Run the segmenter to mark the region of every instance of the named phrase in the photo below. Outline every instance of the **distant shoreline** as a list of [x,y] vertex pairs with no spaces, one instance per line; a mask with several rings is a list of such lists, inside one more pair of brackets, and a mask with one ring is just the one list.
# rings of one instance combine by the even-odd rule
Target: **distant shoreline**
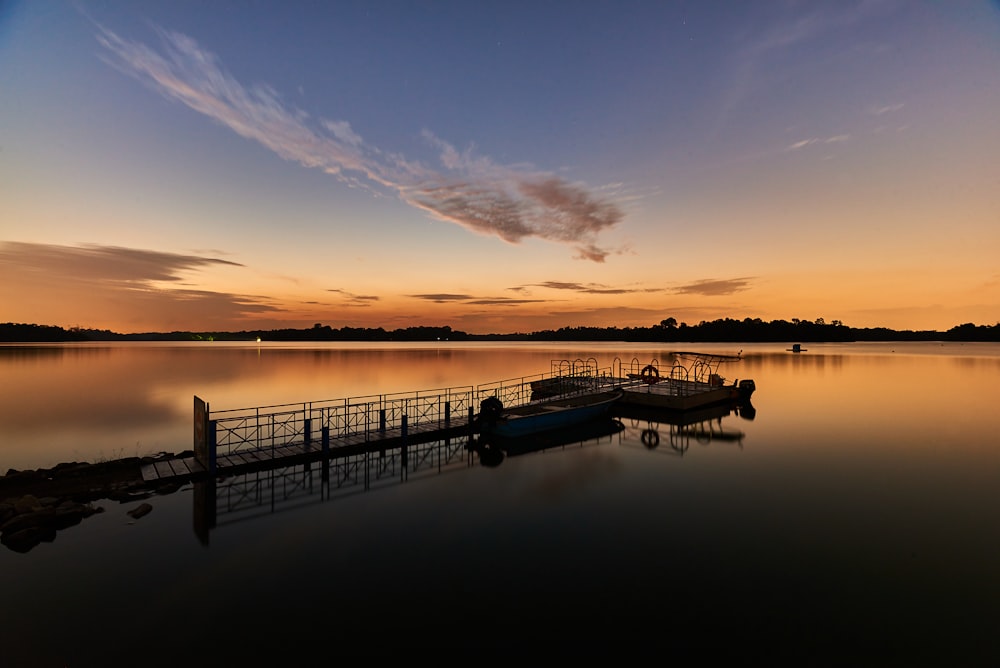
[[796,341],[809,343],[836,342],[911,341],[1000,342],[1000,322],[994,325],[959,324],[944,332],[933,330],[912,331],[883,328],[852,328],[836,320],[827,323],[821,318],[814,321],[795,319],[791,321],[777,320],[766,322],[759,319],[723,319],[691,325],[670,318],[646,328],[590,327],[570,327],[526,333],[496,334],[471,334],[446,327],[412,327],[390,331],[379,328],[332,328],[318,323],[311,328],[299,329],[251,330],[237,332],[183,331],[122,334],[111,331],[19,323],[0,323],[0,343],[54,343],[132,341],[194,341],[353,342],[512,341],[590,341],[730,343],[734,342],[759,343]]

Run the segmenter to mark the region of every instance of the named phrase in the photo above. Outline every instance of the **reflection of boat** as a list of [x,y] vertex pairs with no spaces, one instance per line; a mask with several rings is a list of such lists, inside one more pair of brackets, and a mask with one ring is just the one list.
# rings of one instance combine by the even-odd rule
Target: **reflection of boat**
[[563,429],[554,429],[519,437],[505,438],[487,434],[482,434],[469,446],[477,452],[483,465],[496,466],[502,462],[505,456],[514,456],[563,447],[575,444],[581,444],[622,432],[625,427],[621,421],[608,416],[600,417]]
[[631,383],[624,386],[626,393],[621,403],[627,404],[685,411],[716,404],[748,401],[756,388],[753,379],[737,380],[728,385],[719,372],[719,367],[724,363],[739,361],[742,356],[689,352],[675,353],[677,360],[666,375],[661,375],[659,367],[654,363],[650,363],[637,372],[626,374]]
[[732,414],[736,414],[747,420],[753,420],[756,412],[750,402],[722,402],[685,411],[670,410],[647,405],[630,404],[623,401],[615,405],[612,409],[612,413],[615,417],[654,422],[673,425],[679,427],[691,425],[710,420],[719,420]]
[[504,438],[519,437],[574,426],[608,414],[612,406],[623,397],[623,390],[618,388],[609,391],[579,394],[525,404],[506,409],[497,397],[489,397],[481,403],[477,423],[480,434]]
[[639,439],[646,450],[658,450],[671,454],[683,455],[694,441],[705,446],[711,442],[733,442],[741,447],[745,433],[741,430],[723,425],[723,419],[734,413],[747,420],[753,420],[756,412],[751,403],[747,401],[740,403],[731,402],[702,407],[686,411],[667,410],[649,406],[617,404],[612,413],[627,422],[627,429],[638,430]]

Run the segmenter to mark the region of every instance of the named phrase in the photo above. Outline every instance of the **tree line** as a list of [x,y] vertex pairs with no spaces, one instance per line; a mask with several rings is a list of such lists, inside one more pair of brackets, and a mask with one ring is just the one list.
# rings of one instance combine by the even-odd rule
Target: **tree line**
[[295,329],[247,330],[235,332],[203,332],[181,331],[122,334],[104,330],[17,323],[0,323],[0,342],[168,341],[297,341],[557,341],[695,342],[788,342],[923,341],[979,341],[1000,342],[1000,322],[994,325],[959,324],[944,332],[933,330],[895,330],[887,328],[853,328],[836,319],[828,323],[822,318],[765,321],[759,318],[732,319],[726,318],[689,325],[670,317],[648,327],[568,327],[524,333],[498,334],[471,334],[445,326],[439,327],[419,326],[388,330],[381,328],[336,328],[318,323],[311,328]]

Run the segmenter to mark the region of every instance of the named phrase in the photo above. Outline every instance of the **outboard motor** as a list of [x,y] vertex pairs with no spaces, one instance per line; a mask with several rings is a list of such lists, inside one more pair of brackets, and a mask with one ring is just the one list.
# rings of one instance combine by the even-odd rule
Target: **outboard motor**
[[480,403],[479,420],[491,425],[495,425],[502,414],[503,410],[503,404],[497,397],[493,396],[487,398]]

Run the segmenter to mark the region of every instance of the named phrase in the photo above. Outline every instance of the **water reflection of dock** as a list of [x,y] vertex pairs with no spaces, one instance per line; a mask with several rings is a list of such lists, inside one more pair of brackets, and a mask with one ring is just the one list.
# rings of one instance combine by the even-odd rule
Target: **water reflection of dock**
[[491,467],[499,466],[507,457],[571,448],[602,445],[625,434],[621,442],[627,444],[641,442],[646,449],[682,455],[692,440],[707,443],[715,440],[742,443],[743,432],[721,428],[723,419],[747,408],[727,405],[696,411],[677,413],[639,407],[618,407],[612,417],[601,418],[571,428],[493,443],[464,431],[454,438],[408,441],[398,435],[384,441],[359,443],[353,448],[334,448],[329,454],[318,459],[307,453],[296,459],[281,459],[266,466],[261,462],[215,476],[194,477],[194,529],[200,541],[208,545],[212,530],[259,517],[360,494],[435,475],[463,470],[477,465]]
[[199,477],[194,482],[194,527],[200,541],[208,545],[211,530],[262,516],[346,497],[424,477],[467,468],[476,464],[465,437],[417,443],[405,448],[399,446],[342,452],[319,461],[308,460],[292,464],[287,462],[223,477]]
[[693,442],[702,445],[708,445],[714,442],[731,443],[741,448],[746,432],[723,424],[723,419],[735,414],[747,420],[753,420],[757,412],[749,402],[718,405],[690,411],[665,411],[639,406],[621,406],[614,412],[625,424],[626,431],[638,433],[638,440],[647,450],[658,450],[665,453],[683,455]]

